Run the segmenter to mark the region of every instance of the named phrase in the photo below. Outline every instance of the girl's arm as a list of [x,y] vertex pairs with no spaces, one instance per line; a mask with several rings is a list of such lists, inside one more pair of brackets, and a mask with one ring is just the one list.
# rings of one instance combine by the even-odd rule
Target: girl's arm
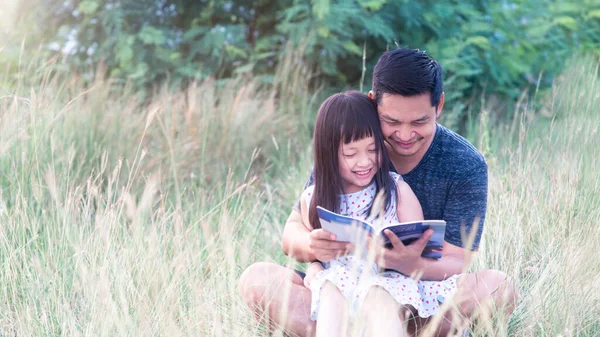
[[[468,262],[463,249],[445,242],[443,247],[442,258],[435,260],[421,257],[422,250],[429,239],[431,234],[426,232],[422,238],[405,247],[398,238],[390,231],[385,231],[392,242],[394,248],[380,250],[378,256],[378,262],[381,267],[393,269],[407,275],[415,273],[422,273],[421,279],[426,280],[443,280],[450,276],[461,273]],[[403,181],[397,182],[398,200],[397,208],[398,218],[402,222],[423,220],[423,213],[419,202],[416,196],[410,187]]]
[[397,214],[399,222],[404,222],[424,220],[422,208],[416,196],[408,184],[402,180],[396,182],[397,186],[397,196],[396,200],[397,204]]

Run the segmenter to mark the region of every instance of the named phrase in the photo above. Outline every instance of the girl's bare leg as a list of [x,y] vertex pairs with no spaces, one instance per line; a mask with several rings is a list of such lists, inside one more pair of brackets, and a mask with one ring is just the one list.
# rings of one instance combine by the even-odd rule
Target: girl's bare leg
[[344,297],[340,291],[332,283],[327,281],[321,291],[319,312],[317,317],[316,332],[317,337],[334,336],[346,337],[348,328],[348,306]]
[[400,316],[401,308],[398,304],[387,291],[380,287],[374,287],[369,290],[366,296],[362,309],[364,320],[366,336],[370,337],[373,336],[400,337],[406,336],[403,321]]

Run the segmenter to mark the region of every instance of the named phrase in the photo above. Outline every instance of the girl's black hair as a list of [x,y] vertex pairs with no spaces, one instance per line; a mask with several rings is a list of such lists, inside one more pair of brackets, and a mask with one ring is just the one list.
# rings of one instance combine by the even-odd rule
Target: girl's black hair
[[349,91],[342,93],[334,94],[325,100],[319,109],[314,131],[314,190],[309,210],[309,220],[315,229],[321,228],[315,206],[320,206],[337,213],[340,211],[340,195],[344,194],[343,184],[339,169],[338,152],[342,143],[347,144],[370,136],[374,137],[377,154],[377,165],[378,169],[374,177],[376,184],[376,194],[383,190],[385,194],[385,210],[390,206],[392,194],[396,192],[396,185],[389,173],[390,160],[386,150],[378,116],[376,103],[366,95],[358,91]]

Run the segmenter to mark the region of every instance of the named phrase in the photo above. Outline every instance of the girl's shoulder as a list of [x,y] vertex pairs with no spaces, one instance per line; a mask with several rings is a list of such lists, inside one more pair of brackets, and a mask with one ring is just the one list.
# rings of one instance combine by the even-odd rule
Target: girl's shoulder
[[309,206],[314,192],[314,185],[311,185],[307,187],[303,192],[300,199],[307,205],[305,206]]
[[411,189],[410,187],[402,177],[402,176],[394,172],[390,172],[390,175],[394,181],[396,186],[395,187],[395,192],[400,195],[407,193],[407,189]]
[[397,183],[400,181],[404,181],[403,180],[402,176],[397,173],[393,172],[390,171],[389,173],[393,180]]

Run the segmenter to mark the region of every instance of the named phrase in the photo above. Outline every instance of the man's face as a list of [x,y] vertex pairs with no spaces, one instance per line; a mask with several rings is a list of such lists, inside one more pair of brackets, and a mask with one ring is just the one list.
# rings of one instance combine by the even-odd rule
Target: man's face
[[426,152],[434,137],[436,128],[436,121],[443,106],[443,95],[437,108],[431,105],[431,95],[428,93],[422,95],[409,97],[398,95],[384,94],[381,99],[378,110],[383,135],[386,141],[397,156],[408,157],[422,157]]

